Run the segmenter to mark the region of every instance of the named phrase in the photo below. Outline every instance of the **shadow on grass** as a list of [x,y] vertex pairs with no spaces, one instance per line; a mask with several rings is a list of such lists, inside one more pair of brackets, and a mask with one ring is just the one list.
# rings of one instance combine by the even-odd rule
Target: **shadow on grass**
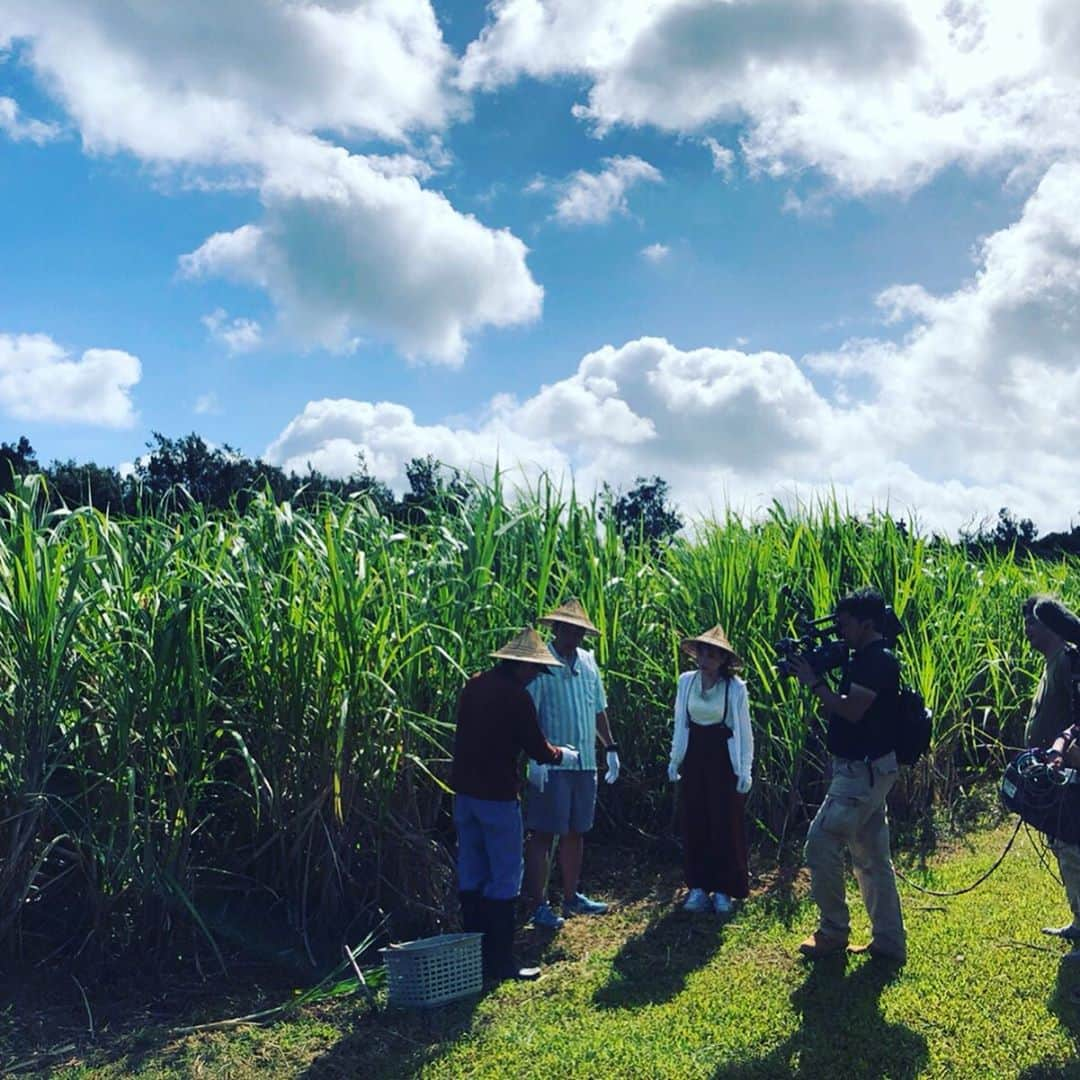
[[753,899],[757,911],[767,918],[777,921],[789,931],[796,923],[805,919],[805,912],[802,906],[808,876],[804,866],[798,863],[791,865],[777,865],[760,877]]
[[1027,1068],[1018,1074],[1017,1080],[1058,1080],[1062,1078],[1080,1078],[1080,1002],[1076,1003],[1070,1000],[1070,993],[1080,994],[1080,972],[1074,971],[1068,965],[1060,964],[1055,984],[1047,1000],[1048,1009],[1055,1016],[1073,1044],[1074,1062],[1063,1068],[1060,1059],[1048,1059]]
[[853,961],[841,954],[813,964],[803,984],[791,994],[791,1003],[801,1019],[798,1031],[764,1058],[719,1068],[712,1080],[745,1080],[781,1077],[821,1078],[841,1077],[845,1080],[909,1080],[920,1074],[928,1061],[927,1039],[905,1026],[887,1022],[881,1012],[880,997],[887,986],[903,974],[895,965],[872,959]]
[[626,942],[615,957],[609,981],[594,994],[594,1002],[601,1008],[630,1009],[670,1001],[681,992],[689,975],[694,971],[707,965],[722,944],[724,927],[731,917],[719,918],[711,913],[691,914],[675,908],[655,917],[641,933]]
[[176,1029],[221,1021],[280,1005],[294,994],[295,983],[275,967],[236,964],[230,980],[209,981],[151,972],[136,973],[84,987],[77,977],[56,972],[30,972],[17,979],[0,979],[0,1075],[51,1075],[62,1063],[100,1069],[122,1064],[126,1073],[152,1067],[163,1072],[180,1068],[185,1051]]
[[477,995],[427,1010],[386,1009],[373,1016],[361,1017],[356,1021],[355,1029],[314,1060],[300,1076],[308,1080],[355,1080],[358,1076],[368,1080],[395,1080],[414,1075],[446,1053],[473,1028],[475,1011],[482,997]]

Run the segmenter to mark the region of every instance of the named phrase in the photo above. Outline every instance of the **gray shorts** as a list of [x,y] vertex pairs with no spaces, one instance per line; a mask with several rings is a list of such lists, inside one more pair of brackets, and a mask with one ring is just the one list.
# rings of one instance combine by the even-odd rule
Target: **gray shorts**
[[561,836],[571,832],[584,833],[592,829],[597,791],[597,774],[595,770],[576,770],[550,769],[548,773],[543,792],[539,792],[531,785],[526,784],[526,793],[524,823],[526,829]]

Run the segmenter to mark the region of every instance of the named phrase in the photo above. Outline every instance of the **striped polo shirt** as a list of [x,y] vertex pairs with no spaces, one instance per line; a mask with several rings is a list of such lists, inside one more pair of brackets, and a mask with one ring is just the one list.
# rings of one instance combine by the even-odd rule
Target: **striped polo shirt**
[[[596,715],[607,708],[606,696],[597,664],[592,653],[578,647],[572,666],[548,642],[548,649],[564,666],[551,668],[549,675],[534,679],[526,688],[537,709],[541,730],[552,745],[573,747],[580,752],[579,770],[596,770]],[[555,769],[563,766],[548,766]]]

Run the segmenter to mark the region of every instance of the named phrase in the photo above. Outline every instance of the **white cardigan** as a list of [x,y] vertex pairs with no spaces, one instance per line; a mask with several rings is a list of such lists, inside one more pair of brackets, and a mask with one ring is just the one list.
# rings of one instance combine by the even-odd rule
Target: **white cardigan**
[[[728,724],[734,733],[728,741],[728,748],[735,776],[746,784],[751,778],[754,747],[746,683],[736,675],[730,678]],[[696,669],[681,674],[678,679],[670,762],[676,767],[680,766],[685,757],[689,739],[689,717],[688,704],[692,682],[700,674]]]

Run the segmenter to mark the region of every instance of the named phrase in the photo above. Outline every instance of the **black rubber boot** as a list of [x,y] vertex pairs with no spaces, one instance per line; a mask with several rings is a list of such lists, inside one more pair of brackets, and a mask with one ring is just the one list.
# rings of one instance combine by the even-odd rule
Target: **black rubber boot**
[[484,938],[489,947],[485,955],[485,975],[493,981],[502,981],[507,979],[534,980],[540,976],[540,968],[519,968],[513,954],[513,943],[517,897],[506,900],[496,900],[484,898],[487,931]]
[[461,912],[461,923],[463,932],[485,932],[485,924],[482,894],[478,891],[460,891],[458,894]]
[[489,954],[490,950],[490,937],[487,926],[487,909],[482,893],[478,891],[460,891],[458,895],[461,909],[462,931],[467,932],[479,932],[483,934],[481,944],[483,968],[486,972],[490,964]]

